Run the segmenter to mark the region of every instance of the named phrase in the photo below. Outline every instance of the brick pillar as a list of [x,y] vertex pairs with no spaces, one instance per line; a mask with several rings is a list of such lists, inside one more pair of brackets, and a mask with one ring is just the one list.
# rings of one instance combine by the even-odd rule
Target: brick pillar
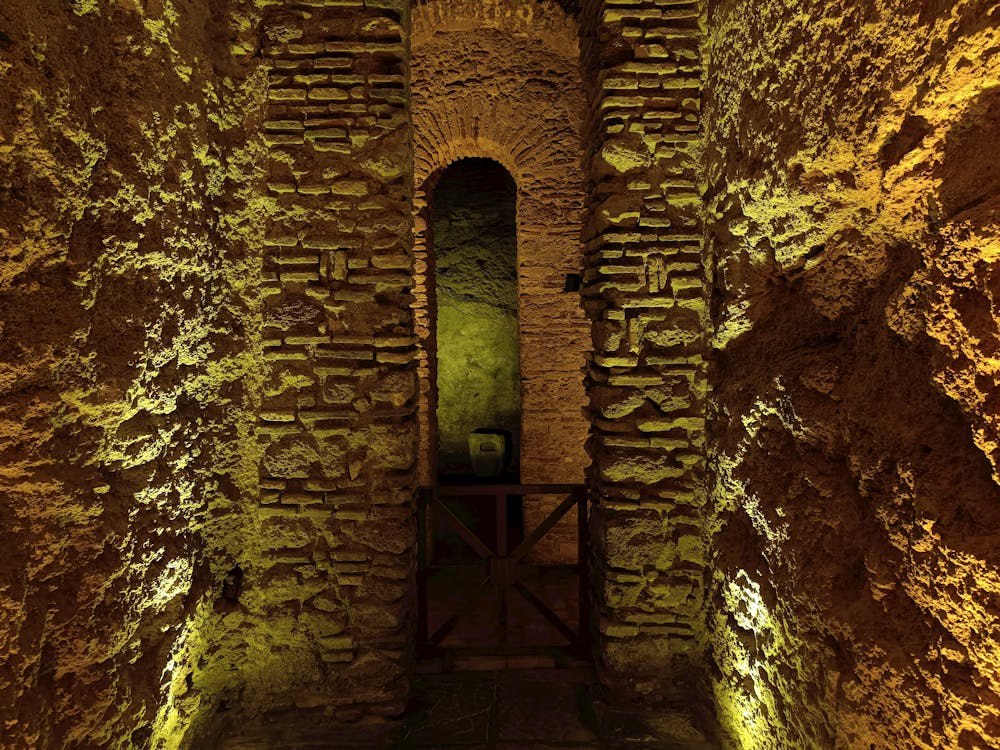
[[604,685],[615,698],[656,702],[689,699],[692,683],[698,683],[703,647],[705,549],[702,540],[707,305],[699,186],[701,67],[700,3],[696,0],[594,0],[583,4],[583,58],[590,88],[590,114],[585,166],[589,179],[589,214],[584,233],[586,260],[584,303],[592,322],[594,350],[587,370],[593,432],[589,448],[594,462],[591,472],[598,670]]
[[262,444],[260,517],[265,554],[257,580],[249,580],[272,627],[272,652],[304,664],[290,677],[304,686],[290,696],[300,705],[330,705],[333,718],[356,718],[369,710],[385,714],[402,710],[408,690],[405,676],[412,608],[411,583],[415,531],[412,519],[415,453],[415,388],[413,323],[408,301],[412,284],[411,223],[411,157],[407,87],[409,0],[310,0],[271,7],[265,25],[265,58],[270,70],[268,120],[265,124],[272,218],[264,249],[265,355],[269,368],[258,429]]

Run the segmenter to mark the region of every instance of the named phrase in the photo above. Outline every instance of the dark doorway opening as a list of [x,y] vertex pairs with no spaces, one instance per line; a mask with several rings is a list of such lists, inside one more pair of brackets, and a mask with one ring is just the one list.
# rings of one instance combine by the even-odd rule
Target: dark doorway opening
[[[521,435],[521,397],[518,333],[518,309],[516,185],[508,171],[491,159],[469,158],[455,162],[440,174],[431,197],[430,235],[433,239],[435,306],[437,478],[439,484],[518,484]],[[452,510],[481,540],[496,549],[499,521],[494,507],[481,497],[453,497]],[[434,523],[434,563],[471,563],[476,555],[446,524]],[[523,540],[523,510],[520,496],[512,496],[506,506],[507,543],[516,545]]]
[[[517,188],[511,175],[495,160],[470,157],[453,163],[428,183],[427,245],[431,333],[427,348],[432,374],[430,429],[436,459],[433,485],[422,490],[419,511],[419,559],[420,643],[423,656],[540,659],[539,666],[578,658],[586,652],[587,580],[582,563],[589,558],[581,547],[576,564],[540,565],[532,558],[538,542],[563,518],[576,514],[581,545],[586,542],[586,501],[582,485],[521,485],[520,464],[522,414],[519,331]],[[549,517],[526,535],[523,511],[525,495],[558,498]]]

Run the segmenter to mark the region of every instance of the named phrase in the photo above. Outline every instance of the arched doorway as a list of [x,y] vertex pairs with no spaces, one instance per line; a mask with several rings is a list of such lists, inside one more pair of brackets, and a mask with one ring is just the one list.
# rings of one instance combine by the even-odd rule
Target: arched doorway
[[[503,490],[479,498],[494,507],[493,525],[482,529],[479,576],[498,588],[532,588],[518,566],[576,567],[586,537],[572,511],[588,460],[584,446],[589,430],[582,373],[590,347],[590,327],[575,288],[566,282],[584,266],[580,234],[584,213],[585,184],[580,164],[584,102],[575,22],[557,6],[518,0],[491,10],[481,4],[435,0],[414,5],[410,86],[412,109],[414,169],[414,309],[417,350],[419,447],[418,482],[446,504],[456,500],[456,488],[439,485],[439,474],[473,474],[468,437],[478,428],[510,433],[510,462],[505,466]],[[450,170],[472,169],[475,163],[508,173],[505,206],[493,219],[508,228],[508,248],[494,248],[477,273],[500,279],[491,269],[500,256],[515,258],[502,284],[517,296],[494,306],[517,314],[496,317],[495,329],[516,330],[516,338],[489,345],[491,362],[516,349],[517,357],[502,357],[519,368],[494,370],[490,386],[460,388],[466,396],[489,393],[517,409],[493,404],[484,416],[467,403],[460,405],[468,420],[453,420],[447,402],[448,368],[457,365],[459,378],[471,387],[482,369],[466,352],[440,352],[451,344],[468,350],[470,329],[489,327],[461,316],[450,324],[441,313],[439,296],[453,295],[436,277],[446,235],[469,225],[441,224],[439,210],[450,198],[435,192]],[[565,632],[531,642],[580,642],[577,617],[567,613]],[[492,434],[493,450],[477,451],[481,459],[497,455],[502,436]],[[472,200],[472,186],[455,195],[457,202]],[[433,513],[420,538],[434,537]],[[521,606],[526,597],[512,592],[511,607]],[[551,602],[543,585],[536,587],[537,598]],[[548,614],[542,616],[542,627],[553,623]],[[446,259],[444,273],[455,270]]]
[[[436,407],[432,413],[433,433],[436,437],[434,474],[437,482],[452,484],[498,483],[513,484],[520,482],[521,406],[521,374],[519,344],[516,209],[517,191],[513,176],[495,160],[474,157],[456,160],[428,183],[428,266],[434,289],[432,306],[433,376]],[[489,546],[496,548],[498,523],[493,506],[471,497],[457,498],[453,507],[460,520]],[[432,532],[435,562],[475,560],[467,544],[439,519]],[[512,499],[507,508],[508,545],[524,539],[520,498]]]
[[[430,434],[436,436],[432,450],[434,483],[423,516],[421,561],[422,643],[433,653],[439,645],[449,653],[539,655],[544,652],[583,651],[585,634],[579,560],[540,563],[533,553],[548,531],[575,506],[584,520],[582,485],[521,485],[522,403],[523,390],[520,309],[523,299],[519,276],[518,191],[514,178],[499,162],[481,156],[460,158],[430,177],[423,187],[428,199],[424,213],[429,331],[424,340],[431,383]],[[544,495],[561,497],[550,523],[545,518],[536,533],[525,536],[524,500]]]
[[[481,4],[439,1],[417,4],[413,18],[411,80],[414,168],[414,316],[418,338],[419,424],[418,482],[426,487],[436,479],[438,437],[435,433],[436,385],[432,371],[435,342],[431,332],[435,285],[429,247],[434,240],[429,207],[438,177],[451,165],[471,157],[494,159],[510,173],[517,186],[516,215],[521,422],[518,460],[521,483],[581,483],[589,459],[584,448],[591,427],[583,409],[587,402],[582,373],[592,347],[590,327],[578,293],[567,291],[567,276],[579,273],[584,263],[580,235],[585,209],[585,186],[580,164],[584,99],[579,68],[578,30],[556,5],[537,5],[532,1],[513,0],[494,14]],[[558,563],[576,558],[577,526],[567,519],[554,527],[531,553],[534,560]],[[533,495],[524,500],[524,525],[530,534],[558,504],[559,497]],[[490,76],[475,75],[477,70],[490,70]]]
[[[434,189],[431,206],[436,301],[437,475],[454,479],[491,474],[513,482],[519,479],[521,399],[518,335],[518,301],[516,215],[516,184],[508,172],[498,162],[480,157],[459,160],[443,171]],[[475,438],[477,434],[506,438],[501,452],[488,438]]]

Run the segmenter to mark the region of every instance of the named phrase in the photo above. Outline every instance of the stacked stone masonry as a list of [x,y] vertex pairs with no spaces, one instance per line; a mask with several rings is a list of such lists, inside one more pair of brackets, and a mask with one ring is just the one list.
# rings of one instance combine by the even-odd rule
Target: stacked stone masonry
[[406,703],[408,639],[413,603],[410,595],[415,534],[412,517],[415,459],[414,340],[408,303],[411,284],[409,117],[407,107],[408,3],[389,0],[287,3],[271,9],[265,18],[265,50],[269,84],[264,139],[268,147],[267,190],[278,206],[263,243],[264,355],[268,368],[256,435],[264,447],[260,485],[260,523],[266,551],[255,584],[266,616],[286,621],[287,640],[274,644],[279,650],[300,649],[319,656],[323,665],[291,679],[288,696],[293,706],[324,704],[334,720],[356,719],[365,712],[399,713]]
[[591,96],[587,164],[590,214],[583,234],[586,257],[584,305],[592,321],[593,350],[587,371],[593,429],[590,445],[594,556],[599,665],[604,683],[645,701],[690,699],[698,682],[703,643],[705,553],[701,530],[704,499],[704,406],[706,394],[705,328],[707,317],[700,190],[701,5],[691,0],[610,0],[585,6],[583,58]]

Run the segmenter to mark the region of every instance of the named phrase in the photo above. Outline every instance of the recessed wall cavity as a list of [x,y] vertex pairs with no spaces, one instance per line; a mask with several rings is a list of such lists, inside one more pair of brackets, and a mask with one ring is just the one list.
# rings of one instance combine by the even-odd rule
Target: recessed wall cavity
[[517,314],[517,290],[516,185],[506,169],[490,159],[463,159],[446,169],[438,179],[431,204],[436,310],[437,393],[438,475],[474,475],[469,439],[474,430],[500,431],[510,438],[508,473],[517,476],[519,463],[521,404]]
[[[516,183],[517,293],[521,407],[520,476],[523,483],[571,483],[583,481],[588,424],[580,409],[585,399],[581,371],[590,348],[589,328],[577,293],[564,293],[566,275],[581,272],[583,260],[579,234],[583,219],[583,174],[580,165],[584,100],[580,73],[577,22],[555,3],[532,0],[432,0],[413,7],[411,101],[414,130],[414,251],[415,267],[414,308],[418,347],[420,450],[418,467],[421,485],[434,481],[435,413],[433,309],[435,292],[433,245],[428,179],[464,157],[490,158],[504,167]],[[535,548],[536,560],[564,561],[576,557],[576,525],[568,517]],[[538,525],[560,499],[526,497],[524,508],[526,533]]]

